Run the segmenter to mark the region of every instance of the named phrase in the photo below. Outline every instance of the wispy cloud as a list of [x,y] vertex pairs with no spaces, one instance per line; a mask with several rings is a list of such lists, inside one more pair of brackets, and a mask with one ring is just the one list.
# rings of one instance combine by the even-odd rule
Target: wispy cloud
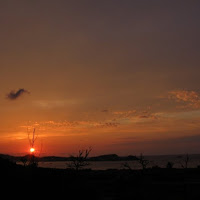
[[132,116],[136,113],[136,110],[129,110],[125,111],[113,111],[115,112],[111,113],[117,117],[122,118],[128,118]]
[[158,119],[160,116],[156,113],[151,113],[153,114],[143,115],[139,115],[138,118],[143,119]]
[[12,91],[9,93],[8,93],[6,97],[8,98],[6,99],[12,100],[16,100],[17,99],[25,93],[30,94],[30,92],[24,89],[20,89],[17,91]]
[[[55,121],[51,120],[51,121],[31,122],[29,122],[29,126],[30,128],[37,127],[38,129],[43,131],[48,130],[59,130],[63,131],[64,130],[68,130],[84,128],[109,128],[116,127],[120,124],[118,122],[110,121],[73,121],[66,121],[68,120],[60,121]],[[27,126],[23,125],[19,127],[27,128]]]
[[168,94],[168,98],[171,99],[175,100],[177,102],[186,104],[184,106],[184,107],[199,108],[200,108],[200,94],[198,92],[190,90],[176,90],[174,91],[170,91]]
[[65,100],[65,99],[63,100],[38,100],[33,102],[33,106],[34,105],[37,107],[45,109],[50,109],[62,107],[77,105],[81,103],[79,100],[75,99],[71,99]]
[[140,110],[134,110],[120,111],[116,111],[112,113],[114,115],[115,119],[119,121],[120,122],[126,120],[126,124],[128,121],[129,123],[144,122],[151,120],[156,120],[160,118],[160,113],[154,112],[152,112],[149,108],[147,109],[142,111]]

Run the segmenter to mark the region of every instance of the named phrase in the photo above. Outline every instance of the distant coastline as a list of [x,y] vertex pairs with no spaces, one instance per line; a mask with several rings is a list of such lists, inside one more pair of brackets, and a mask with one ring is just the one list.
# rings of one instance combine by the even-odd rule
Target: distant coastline
[[[133,161],[138,160],[138,156],[132,155],[124,156],[120,156],[116,154],[107,154],[103,155],[88,157],[87,160],[90,161]],[[38,163],[39,162],[45,162],[68,161],[72,161],[72,157],[68,156],[69,157],[59,156],[45,156],[37,157],[36,155]],[[169,157],[173,157],[177,159],[180,158],[180,159],[186,155],[184,154],[173,154],[175,155],[169,154],[171,155],[144,155],[144,156],[146,159],[161,158],[163,159],[166,158],[166,161]],[[5,154],[0,154],[0,158],[8,159],[8,160],[16,162],[20,162],[22,158],[28,158],[29,155],[21,156],[16,156]],[[200,154],[190,154],[189,156],[193,158],[195,157],[199,159],[200,159]]]
[[[130,161],[137,160],[137,157],[132,155],[126,156],[119,156],[116,154],[105,154],[107,155],[102,155],[98,156],[90,157],[86,160],[91,161]],[[37,157],[38,161],[41,162],[46,162],[63,161],[71,161],[72,159],[73,158],[69,156],[69,157],[51,156],[46,156],[42,157]],[[5,154],[0,154],[0,157],[6,159],[16,162],[19,162],[23,157],[27,157],[30,155],[20,156],[13,156]]]

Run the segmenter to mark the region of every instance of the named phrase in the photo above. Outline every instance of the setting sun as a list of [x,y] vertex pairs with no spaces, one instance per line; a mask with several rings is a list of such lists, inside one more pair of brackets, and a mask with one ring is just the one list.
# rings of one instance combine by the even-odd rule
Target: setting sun
[[34,148],[30,148],[30,152],[32,153],[36,150]]

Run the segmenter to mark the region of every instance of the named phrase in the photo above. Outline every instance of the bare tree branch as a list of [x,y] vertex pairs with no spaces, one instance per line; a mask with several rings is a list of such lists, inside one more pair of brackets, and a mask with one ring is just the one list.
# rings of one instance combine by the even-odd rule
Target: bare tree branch
[[85,150],[79,150],[78,155],[76,156],[71,156],[71,162],[66,165],[69,167],[69,168],[77,170],[77,171],[84,167],[89,165],[89,162],[87,161],[88,159],[88,157],[92,149],[91,147]]

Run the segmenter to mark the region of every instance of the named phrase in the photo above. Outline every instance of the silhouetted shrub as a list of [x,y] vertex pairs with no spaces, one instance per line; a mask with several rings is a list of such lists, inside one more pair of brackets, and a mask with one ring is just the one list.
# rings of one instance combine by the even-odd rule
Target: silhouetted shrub
[[122,168],[128,169],[129,170],[133,170],[129,163],[128,162],[124,162],[123,164],[122,162]]
[[174,164],[173,162],[169,162],[166,164],[166,168],[170,169],[173,168]]

